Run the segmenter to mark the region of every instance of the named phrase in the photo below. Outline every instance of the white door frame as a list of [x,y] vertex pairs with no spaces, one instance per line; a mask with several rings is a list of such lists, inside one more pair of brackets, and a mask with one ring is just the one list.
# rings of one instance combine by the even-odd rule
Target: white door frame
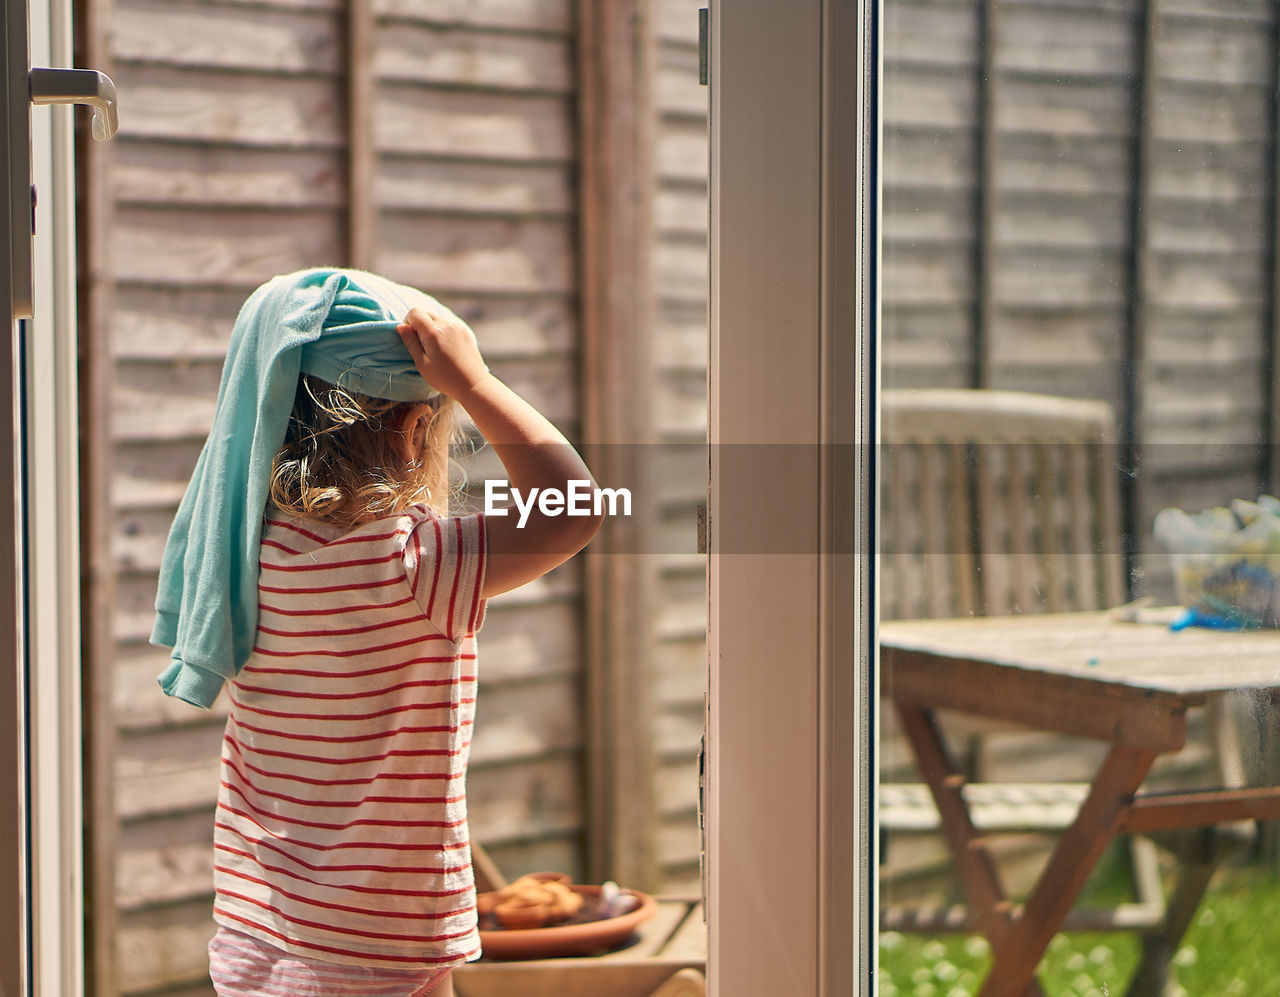
[[871,523],[876,254],[876,4],[871,0],[712,0],[710,33],[711,137],[710,595],[707,768],[709,979],[716,997],[767,995],[834,997],[869,991],[874,958],[869,800],[873,668],[868,540]]
[[25,300],[26,291],[17,285],[28,269],[11,248],[9,233],[30,222],[15,203],[14,193],[25,183],[29,145],[25,84],[27,63],[27,19],[25,2],[8,1],[0,14],[0,174],[0,213],[6,225],[0,268],[0,316],[5,333],[0,338],[0,481],[14,481],[0,488],[0,997],[26,997],[28,950],[25,776],[26,748],[24,694],[25,655],[21,623],[23,595],[21,582],[18,526],[20,486],[17,479],[17,407],[13,369],[19,325],[12,320],[16,300]]
[[[85,990],[80,611],[75,184],[73,108],[62,105],[32,109],[32,179],[39,193],[33,255],[35,320],[26,324],[29,334],[24,352],[28,682],[31,860],[31,986],[34,997],[81,997]],[[69,67],[73,66],[73,14],[70,0],[34,0],[30,6],[31,61],[36,66]]]
[[[4,729],[0,768],[0,996],[77,997],[84,993],[79,611],[74,185],[73,131],[70,107],[30,109],[27,66],[69,67],[72,60],[72,12],[69,0],[4,0],[7,39],[3,93],[5,136],[4,174],[6,267],[0,278],[0,305],[7,320],[17,285],[30,287],[33,318],[5,325],[10,333],[0,351],[0,462],[16,485],[0,496],[0,642],[0,723]],[[32,220],[25,190],[32,183],[39,192],[30,260],[7,248],[25,240]]]

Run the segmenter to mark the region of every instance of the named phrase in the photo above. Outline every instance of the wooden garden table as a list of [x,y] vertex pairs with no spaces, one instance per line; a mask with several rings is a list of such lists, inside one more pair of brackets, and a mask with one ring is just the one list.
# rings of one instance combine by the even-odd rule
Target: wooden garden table
[[[936,803],[957,870],[980,929],[991,943],[993,961],[978,997],[1027,997],[1041,994],[1034,970],[1108,842],[1119,832],[1142,832],[1280,817],[1280,787],[1216,787],[1190,792],[1143,794],[1138,792],[1156,756],[1182,748],[1186,739],[1186,711],[1230,690],[1280,691],[1280,631],[1227,632],[1198,629],[1171,631],[1166,624],[1130,621],[1115,611],[884,622],[879,633],[883,695],[894,705]],[[993,862],[971,820],[963,794],[964,779],[948,759],[934,714],[941,708],[1099,740],[1111,745],[1073,824],[1062,834],[1025,904],[1019,909],[1004,897]]]

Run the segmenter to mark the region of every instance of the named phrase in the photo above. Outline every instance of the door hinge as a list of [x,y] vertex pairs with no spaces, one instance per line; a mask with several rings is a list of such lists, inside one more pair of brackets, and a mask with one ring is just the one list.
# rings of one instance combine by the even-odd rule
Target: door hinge
[[708,512],[706,503],[699,503],[696,510],[697,526],[697,554],[708,554],[709,544]]
[[699,19],[699,40],[698,44],[699,60],[699,85],[708,85],[709,81],[710,63],[709,47],[710,43],[709,32],[709,8],[700,8],[698,13]]

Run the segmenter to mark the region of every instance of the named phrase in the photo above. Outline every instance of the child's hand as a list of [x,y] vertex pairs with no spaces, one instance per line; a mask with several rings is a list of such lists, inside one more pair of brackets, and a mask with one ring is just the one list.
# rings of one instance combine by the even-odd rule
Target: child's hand
[[463,321],[442,305],[438,311],[414,308],[397,328],[418,370],[429,385],[456,401],[464,397],[489,374],[471,330]]

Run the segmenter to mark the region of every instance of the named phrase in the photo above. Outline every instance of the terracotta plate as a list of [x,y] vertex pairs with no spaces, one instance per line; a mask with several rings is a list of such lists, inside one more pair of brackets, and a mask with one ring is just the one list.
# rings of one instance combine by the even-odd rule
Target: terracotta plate
[[[607,918],[523,930],[480,930],[484,958],[502,960],[534,959],[597,954],[617,946],[630,937],[639,925],[657,913],[657,903],[651,896],[636,890],[621,890],[623,894],[639,899],[639,906],[626,913]],[[597,898],[601,891],[601,886],[573,884],[571,888],[589,900]]]

